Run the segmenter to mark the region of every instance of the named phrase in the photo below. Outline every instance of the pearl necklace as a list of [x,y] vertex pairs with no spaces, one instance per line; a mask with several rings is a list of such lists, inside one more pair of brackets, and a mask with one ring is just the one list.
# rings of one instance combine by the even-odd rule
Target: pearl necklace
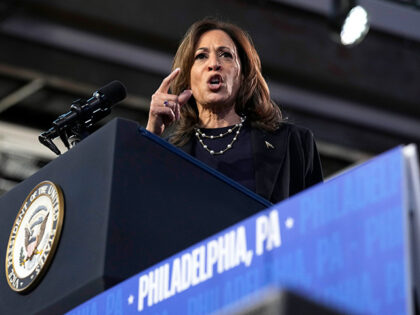
[[[241,122],[236,124],[231,128],[228,129],[225,133],[221,133],[218,135],[207,135],[198,128],[195,128],[195,135],[197,138],[199,142],[203,147],[206,150],[211,154],[214,155],[219,155],[224,153],[228,150],[232,148],[234,142],[236,141],[244,122],[246,118],[247,117],[240,117],[241,121]],[[233,133],[236,129],[236,133],[233,138],[231,142],[227,145],[225,149],[215,152],[215,151],[208,148],[208,146],[203,142],[203,138],[212,139],[222,138],[229,134]]]

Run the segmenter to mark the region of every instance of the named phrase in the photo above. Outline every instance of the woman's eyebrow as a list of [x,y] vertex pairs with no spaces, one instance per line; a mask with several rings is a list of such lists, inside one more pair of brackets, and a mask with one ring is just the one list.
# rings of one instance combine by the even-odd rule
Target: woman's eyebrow
[[[232,51],[232,48],[225,46],[221,46],[217,47],[217,51],[218,50],[226,49]],[[197,48],[196,51],[202,50],[207,51],[210,49],[206,47],[199,47],[201,48]]]

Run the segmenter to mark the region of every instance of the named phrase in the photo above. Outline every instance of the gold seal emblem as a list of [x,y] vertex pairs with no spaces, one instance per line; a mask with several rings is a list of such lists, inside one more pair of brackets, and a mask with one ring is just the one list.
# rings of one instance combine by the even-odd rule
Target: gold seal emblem
[[44,181],[37,185],[29,194],[19,211],[12,228],[7,247],[5,268],[6,270],[6,276],[9,286],[15,291],[22,292],[32,288],[45,272],[53,256],[59,240],[63,221],[64,209],[63,195],[59,187],[50,181]]

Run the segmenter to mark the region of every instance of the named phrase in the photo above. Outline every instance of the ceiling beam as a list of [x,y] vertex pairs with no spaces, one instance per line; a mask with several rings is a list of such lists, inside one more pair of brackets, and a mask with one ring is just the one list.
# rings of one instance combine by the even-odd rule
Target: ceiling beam
[[168,54],[102,36],[49,22],[27,17],[19,16],[13,16],[4,20],[0,25],[0,30],[7,34],[31,40],[63,49],[100,59],[113,62],[117,61],[119,64],[160,74],[165,74],[171,69],[172,63],[172,56]]
[[380,108],[373,108],[364,104],[339,98],[329,95],[311,91],[293,86],[283,84],[276,82],[268,82],[272,96],[280,105],[294,110],[301,111],[329,119],[349,123],[357,126],[361,126],[378,130],[384,132],[401,136],[418,141],[420,141],[420,120],[384,110]]
[[[71,94],[78,95],[81,97],[91,96],[93,92],[99,88],[88,84],[77,82],[59,77],[45,74],[40,72],[24,69],[18,67],[0,63],[0,75],[6,76],[21,80],[34,81],[39,80],[43,82],[43,87],[49,87]],[[119,104],[121,104],[129,108],[136,109],[144,111],[148,111],[150,102],[147,98],[132,94],[130,94]],[[2,110],[2,106],[1,104],[5,99],[0,102],[0,113]],[[5,109],[7,104],[5,103]]]
[[20,102],[27,98],[43,88],[45,86],[45,82],[46,81],[41,78],[37,78],[8,95],[2,99],[0,101],[0,113]]

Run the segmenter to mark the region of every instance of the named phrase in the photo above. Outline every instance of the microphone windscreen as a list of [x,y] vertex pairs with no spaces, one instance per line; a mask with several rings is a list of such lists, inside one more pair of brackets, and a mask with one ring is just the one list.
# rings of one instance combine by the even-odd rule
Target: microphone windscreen
[[115,80],[100,88],[97,92],[105,96],[106,100],[111,104],[114,104],[121,101],[126,97],[127,93],[126,88],[120,81]]

